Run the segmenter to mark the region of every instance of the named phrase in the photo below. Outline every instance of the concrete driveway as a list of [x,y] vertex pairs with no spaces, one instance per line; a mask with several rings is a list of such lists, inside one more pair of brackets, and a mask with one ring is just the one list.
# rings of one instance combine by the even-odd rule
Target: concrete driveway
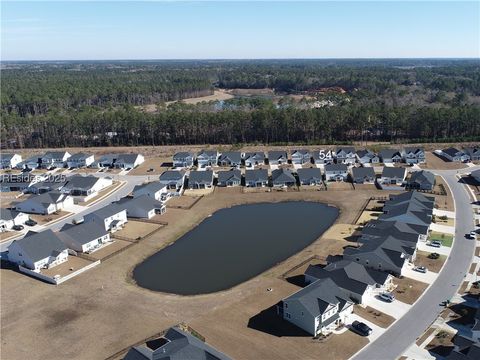
[[430,284],[434,282],[438,276],[438,273],[432,272],[433,271],[428,271],[428,268],[426,273],[422,273],[414,270],[414,267],[412,267],[408,266],[403,275],[406,277],[422,282]]
[[423,251],[431,253],[438,253],[438,254],[447,256],[449,255],[451,251],[451,247],[443,246],[439,248],[434,247],[429,245],[425,242],[418,242],[417,248],[419,251]]
[[392,301],[394,302],[389,303],[382,300],[377,295],[369,297],[365,302],[365,305],[369,306],[384,313],[393,317],[397,319],[401,317],[410,310],[411,305],[402,302],[397,300]]
[[[372,330],[372,333],[366,338],[368,338],[370,342],[374,341],[387,330],[385,329],[380,327],[356,314],[352,314],[350,315],[349,316],[349,323],[347,326],[350,330],[351,324],[355,321],[357,321],[362,322],[369,326]],[[357,335],[360,336],[362,335]]]

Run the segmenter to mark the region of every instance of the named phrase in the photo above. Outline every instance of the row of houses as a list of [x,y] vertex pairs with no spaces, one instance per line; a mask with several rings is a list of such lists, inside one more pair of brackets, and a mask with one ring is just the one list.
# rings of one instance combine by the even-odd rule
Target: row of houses
[[113,168],[132,169],[144,162],[144,157],[140,154],[112,154],[102,155],[96,162],[94,154],[78,153],[72,155],[66,151],[51,151],[39,156],[33,156],[23,161],[21,155],[12,153],[6,154],[0,154],[0,165],[2,169],[32,169],[43,168],[47,169],[68,167],[69,168],[95,167],[102,168]]
[[449,161],[454,162],[480,161],[480,146],[476,147],[470,147],[459,150],[458,148],[452,147],[447,148],[440,150],[440,154]]
[[347,323],[349,316],[353,311],[354,304],[364,304],[368,297],[391,289],[394,276],[402,276],[408,264],[415,260],[416,250],[418,241],[426,241],[433,214],[434,198],[412,190],[399,195],[392,195],[385,203],[382,215],[376,220],[370,222],[363,228],[358,247],[349,247],[345,249],[342,260],[333,262],[324,267],[310,265],[304,274],[306,287],[282,300],[277,306],[277,313],[284,319],[296,325],[314,336],[321,334],[327,334],[342,324]]

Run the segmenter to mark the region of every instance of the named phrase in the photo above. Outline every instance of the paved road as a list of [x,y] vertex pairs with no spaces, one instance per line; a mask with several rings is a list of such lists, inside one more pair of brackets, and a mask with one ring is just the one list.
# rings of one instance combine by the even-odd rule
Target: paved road
[[[452,298],[462,283],[471,263],[474,253],[475,241],[466,239],[465,234],[471,231],[474,227],[471,202],[464,185],[459,183],[455,175],[457,171],[434,171],[438,174],[442,175],[450,187],[455,201],[456,215],[456,225],[455,240],[448,260],[436,280],[410,310],[377,339],[354,356],[352,360],[380,360],[395,359],[402,355],[409,346],[413,344],[416,340],[435,320],[443,309],[440,304],[443,300]],[[475,168],[469,168],[459,172],[470,172]]]

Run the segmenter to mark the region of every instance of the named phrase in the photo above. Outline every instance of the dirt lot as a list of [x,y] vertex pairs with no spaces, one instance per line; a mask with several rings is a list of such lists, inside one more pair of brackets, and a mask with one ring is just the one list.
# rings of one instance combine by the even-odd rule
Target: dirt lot
[[[290,333],[274,335],[262,330],[262,323],[251,319],[299,288],[280,278],[282,274],[313,255],[324,257],[333,254],[341,254],[348,241],[322,237],[311,245],[268,271],[229,290],[213,294],[194,296],[180,296],[153,292],[136,286],[130,278],[130,273],[139,262],[175,240],[218,209],[244,203],[301,200],[319,201],[338,206],[341,211],[337,223],[348,224],[354,222],[367,199],[373,196],[379,196],[379,192],[340,191],[336,192],[320,191],[316,192],[244,193],[218,193],[204,197],[190,210],[170,209],[161,218],[169,222],[168,226],[89,271],[87,276],[78,276],[59,287],[51,286],[32,278],[4,268],[0,270],[1,302],[2,359],[28,358],[34,350],[37,358],[62,359],[102,359],[134,343],[182,321],[186,322],[206,337],[208,342],[235,358],[289,359],[297,357],[308,358],[321,357],[328,352],[331,358],[346,359],[368,341],[348,331],[344,335],[331,337],[324,343],[314,341],[308,336],[295,336],[298,332],[297,328],[284,326]],[[118,241],[90,255],[97,258],[120,244],[125,245],[129,243]],[[270,287],[272,292],[265,291]]]
[[428,270],[429,271],[437,273],[439,272],[443,265],[446,260],[446,256],[442,255],[441,255],[439,259],[429,259],[428,256],[430,253],[422,251],[417,251],[417,253],[415,263],[416,266],[425,266]]
[[[158,156],[154,157],[146,158],[144,162],[136,168],[130,171],[128,175],[148,175],[157,179],[162,173],[168,169],[173,166],[172,157]],[[155,171],[148,171],[152,169]]]
[[25,200],[29,197],[20,192],[0,192],[0,207],[4,208],[8,208],[13,202],[17,202]]
[[49,269],[45,269],[40,272],[43,274],[52,277],[56,275],[64,276],[68,275],[72,272],[80,269],[92,263],[91,261],[75,256],[69,256],[66,262],[53,267]]
[[426,151],[426,164],[420,164],[420,167],[424,169],[433,169],[442,170],[457,169],[461,169],[467,167],[467,165],[463,163],[459,162],[451,162],[431,152]]
[[326,183],[328,191],[340,191],[351,190],[354,188],[353,187],[352,183],[348,182],[328,182]]
[[10,238],[14,237],[20,234],[20,232],[15,231],[11,230],[13,231],[0,232],[0,240],[6,240]]
[[447,194],[448,195],[435,195],[435,205],[438,209],[450,211],[454,211],[454,204],[449,187],[446,185],[444,180],[440,176],[436,176],[436,182],[435,191],[439,191],[440,186],[443,185],[443,190],[444,188]]
[[425,349],[431,352],[439,355],[445,357],[450,354],[454,347],[453,340],[455,333],[444,331],[442,330],[437,333],[431,341],[430,343],[426,345]]
[[413,304],[425,290],[428,286],[428,284],[408,278],[399,279],[395,277],[394,282],[397,286],[394,292],[395,297],[400,301],[404,302],[408,304]]
[[371,322],[383,328],[386,328],[392,324],[395,320],[393,317],[382,312],[372,308],[368,306],[364,308],[364,307],[357,305],[354,308],[354,313]]
[[178,208],[187,209],[193,206],[194,206],[195,203],[201,199],[201,197],[197,197],[189,196],[190,197],[184,196],[180,196],[176,197],[173,197],[167,201],[167,208]]
[[70,215],[72,213],[64,211],[60,211],[60,212],[48,215],[30,214],[30,218],[37,222],[40,225],[45,225],[49,223]]
[[[122,249],[132,244],[131,242],[126,241],[118,239],[113,239],[115,240],[111,243],[101,248],[94,252],[89,254],[90,257],[95,259],[100,260],[104,259],[105,257]],[[103,262],[100,266],[104,266]]]
[[362,225],[372,220],[377,220],[380,214],[381,216],[382,212],[366,211],[364,211],[357,221],[357,224],[362,224]]
[[114,236],[118,236],[125,237],[129,239],[136,240],[144,237],[153,231],[154,231],[161,227],[161,225],[153,223],[149,223],[131,220],[130,220],[125,224],[124,228],[114,234]]

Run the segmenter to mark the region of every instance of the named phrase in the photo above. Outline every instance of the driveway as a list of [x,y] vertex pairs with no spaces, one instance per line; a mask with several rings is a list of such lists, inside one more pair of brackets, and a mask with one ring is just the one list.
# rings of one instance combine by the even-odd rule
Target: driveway
[[[371,343],[372,342],[376,340],[376,339],[386,331],[386,329],[380,327],[356,314],[353,314],[349,315],[349,325],[346,326],[350,329],[350,325],[355,321],[363,322],[367,325],[372,329],[372,333],[367,337]],[[362,335],[357,335],[360,336]]]
[[414,270],[414,268],[410,266],[408,266],[405,270],[403,275],[408,278],[409,278],[422,282],[426,283],[431,284],[437,279],[438,275],[439,274],[431,271],[428,271],[428,268],[426,273],[422,273]]
[[452,236],[455,232],[455,227],[451,226],[441,225],[434,223],[432,223],[430,227],[430,229],[434,231],[443,233],[452,234]]
[[377,296],[371,296],[365,301],[365,305],[369,306],[384,313],[393,317],[397,319],[401,317],[411,309],[411,305],[402,302],[397,300],[392,301],[394,302],[389,303],[382,300]]
[[437,254],[448,256],[451,252],[452,247],[442,246],[439,248],[434,247],[429,245],[425,242],[418,242],[417,247],[418,251],[422,251],[432,253],[439,253]]

